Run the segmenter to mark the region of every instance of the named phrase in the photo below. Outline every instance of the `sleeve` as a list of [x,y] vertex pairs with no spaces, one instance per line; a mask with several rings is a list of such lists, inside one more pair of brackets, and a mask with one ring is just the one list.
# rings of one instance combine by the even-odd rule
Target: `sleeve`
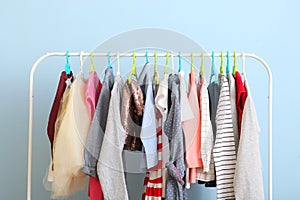
[[155,106],[152,91],[152,84],[149,84],[147,88],[146,99],[143,118],[142,127],[140,136],[144,146],[146,154],[147,167],[148,169],[153,167],[157,165],[158,161],[157,152],[157,145],[156,124],[156,119]]

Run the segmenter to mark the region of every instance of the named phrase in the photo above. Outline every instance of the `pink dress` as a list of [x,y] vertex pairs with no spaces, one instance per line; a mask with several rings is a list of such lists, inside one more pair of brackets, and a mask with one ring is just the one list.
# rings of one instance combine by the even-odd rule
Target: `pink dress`
[[196,181],[197,168],[203,167],[200,150],[201,146],[201,141],[200,126],[201,128],[200,119],[200,115],[198,99],[197,90],[196,77],[196,73],[194,70],[190,72],[189,79],[189,87],[188,100],[192,110],[194,116],[195,117],[189,120],[188,120],[183,123],[183,128],[185,137],[186,159],[186,163],[189,173],[189,182],[191,183],[195,183]]
[[[94,114],[97,102],[101,91],[102,85],[95,71],[91,71],[89,74],[89,77],[86,83],[86,89],[85,93],[86,99],[86,104],[88,108],[89,113],[90,121],[92,121]],[[89,178],[89,182],[88,195],[89,196],[91,200],[102,200],[103,198],[103,194],[100,183],[98,179],[90,176]]]

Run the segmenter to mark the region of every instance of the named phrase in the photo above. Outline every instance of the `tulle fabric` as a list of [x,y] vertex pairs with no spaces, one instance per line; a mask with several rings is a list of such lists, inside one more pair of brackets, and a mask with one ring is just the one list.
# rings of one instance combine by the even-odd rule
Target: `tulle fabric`
[[51,198],[66,198],[76,192],[85,188],[86,175],[80,171],[84,164],[84,149],[89,127],[89,114],[85,102],[85,84],[83,80],[83,75],[81,72],[72,84],[69,90],[64,93],[64,95],[61,108],[60,113],[56,122],[57,133],[54,139],[53,160],[53,181]]

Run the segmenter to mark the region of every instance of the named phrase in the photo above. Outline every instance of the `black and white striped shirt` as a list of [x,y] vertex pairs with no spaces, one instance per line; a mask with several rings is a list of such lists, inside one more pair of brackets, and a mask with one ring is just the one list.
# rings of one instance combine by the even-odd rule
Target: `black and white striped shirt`
[[221,80],[221,87],[219,99],[216,116],[216,136],[215,145],[213,151],[213,155],[215,164],[217,185],[217,199],[222,200],[235,199],[233,184],[236,162],[236,156],[234,134],[233,130],[232,115],[229,88],[228,81],[225,76],[222,76],[220,80]]

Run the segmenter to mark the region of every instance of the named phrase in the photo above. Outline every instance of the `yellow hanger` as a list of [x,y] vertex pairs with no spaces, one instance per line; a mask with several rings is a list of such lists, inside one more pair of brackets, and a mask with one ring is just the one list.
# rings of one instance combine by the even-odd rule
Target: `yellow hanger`
[[166,56],[166,63],[165,67],[164,74],[168,74],[168,64],[169,66],[168,61],[169,54],[167,51]]
[[233,72],[234,76],[235,75],[237,71],[236,57],[236,53],[234,50],[234,59]]
[[131,83],[131,78],[133,75],[136,76],[136,52],[133,52],[133,58],[132,69],[128,77],[128,82]]
[[224,62],[224,55],[222,51],[221,54],[221,63],[220,70],[220,74],[224,74],[225,69]]
[[191,56],[191,71],[195,70],[194,69],[194,53],[192,51]]
[[201,64],[201,68],[200,75],[203,76],[204,74],[204,53],[203,51],[201,56],[202,56]]
[[95,71],[94,62],[94,55],[91,51],[90,56],[90,63],[91,61],[90,67],[90,71],[94,72]]
[[154,72],[157,72],[158,71],[157,60],[157,54],[158,53],[154,52]]
[[158,71],[157,58],[157,54],[158,53],[154,52],[154,68],[155,82],[156,85],[159,85],[159,75]]

